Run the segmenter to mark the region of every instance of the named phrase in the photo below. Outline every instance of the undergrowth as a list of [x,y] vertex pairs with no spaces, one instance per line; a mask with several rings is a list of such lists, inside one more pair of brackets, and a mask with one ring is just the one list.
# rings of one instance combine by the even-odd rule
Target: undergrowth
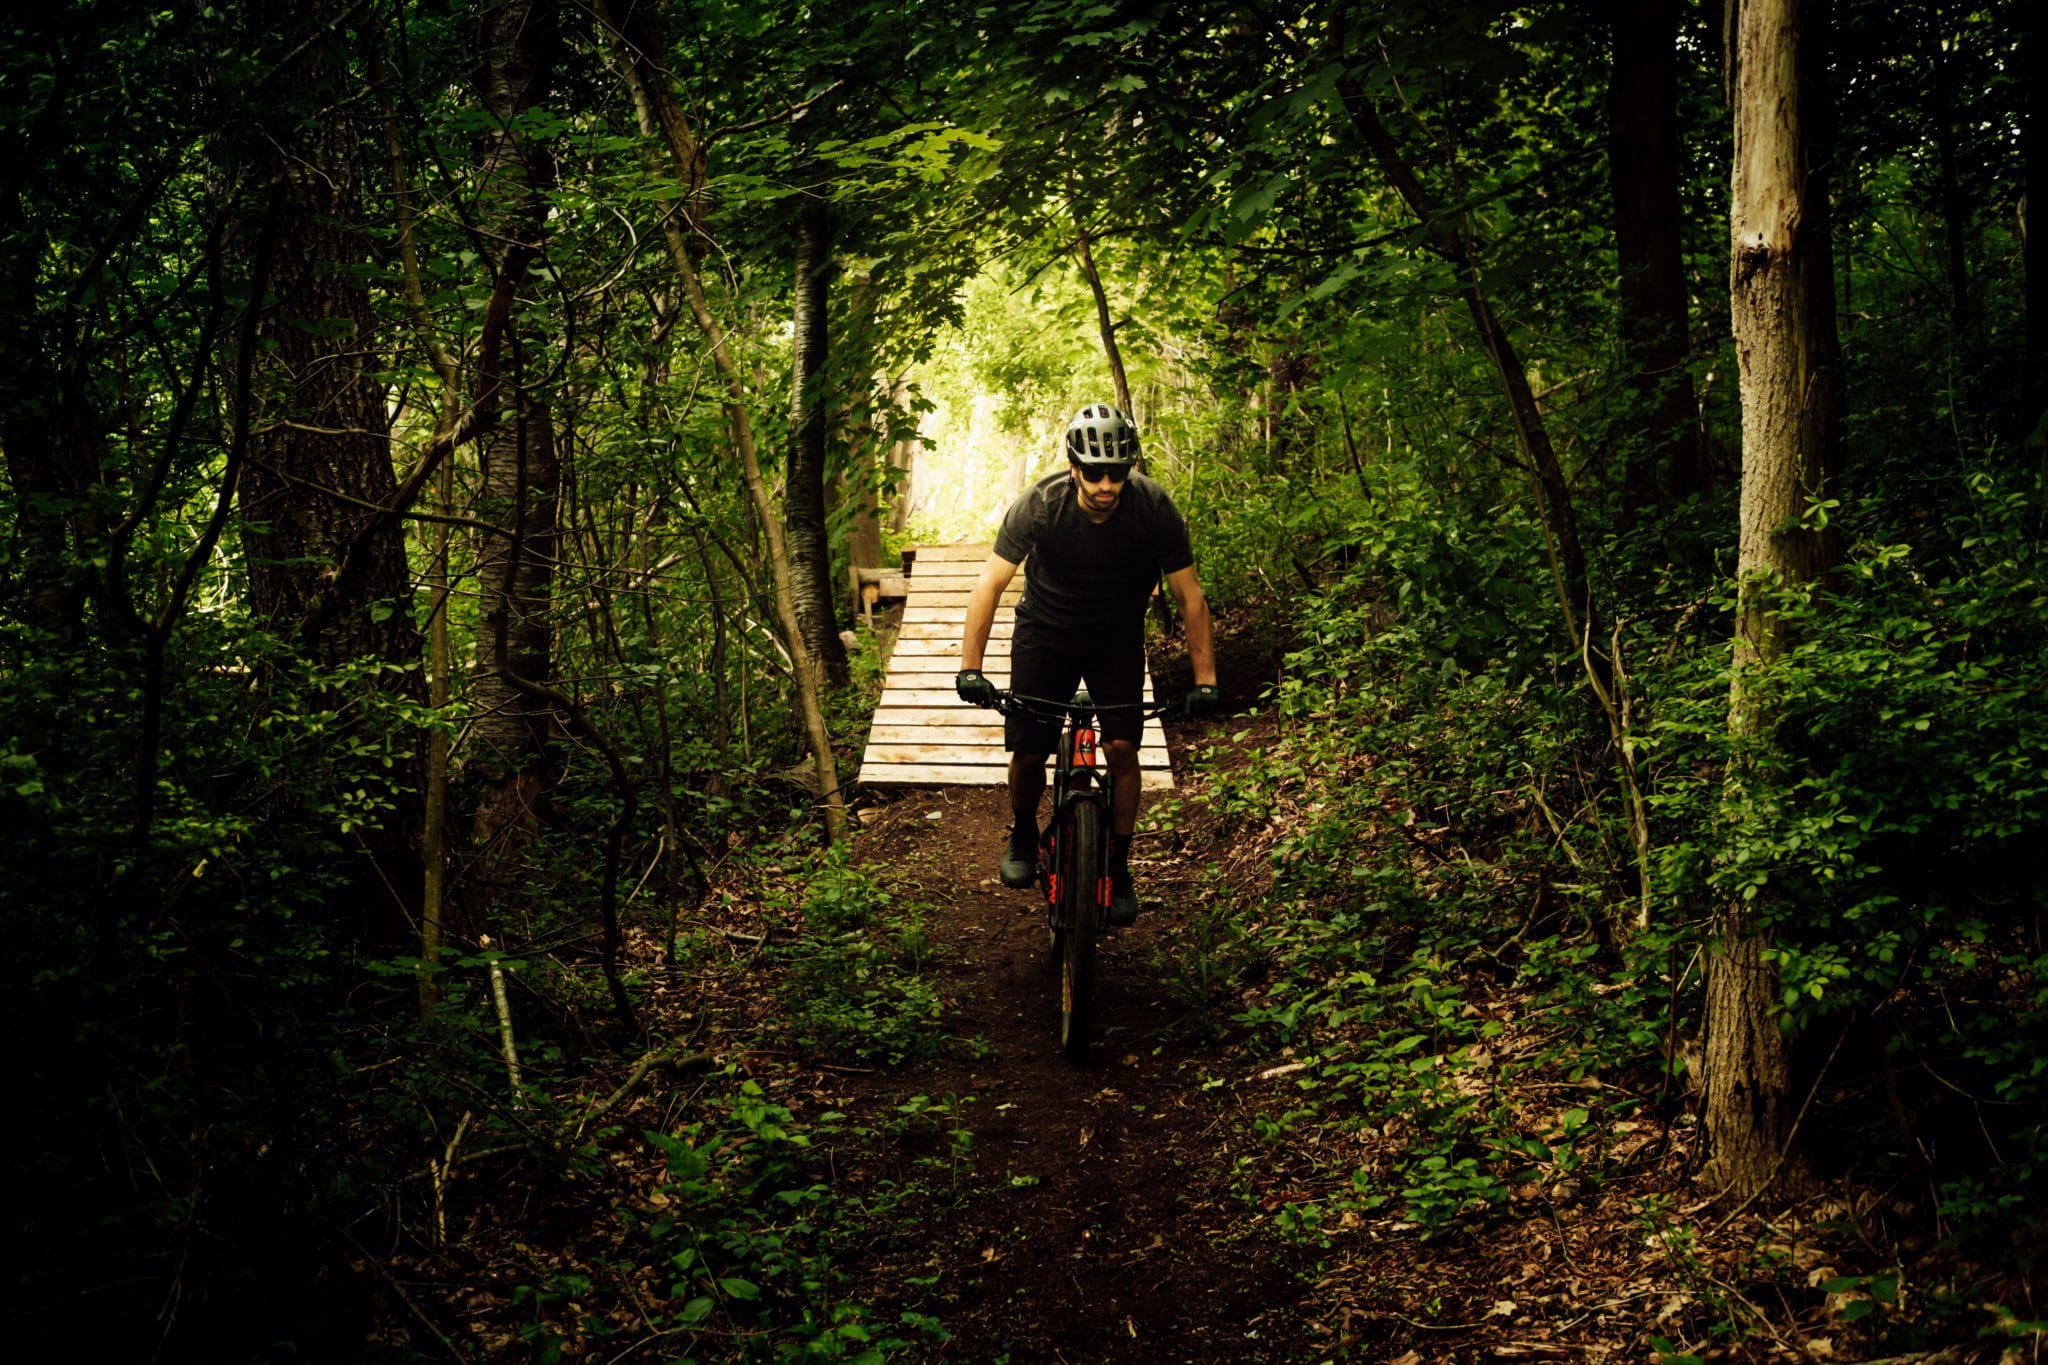
[[[1971,1292],[1996,1302],[1999,1275],[2026,1274],[2038,1247],[2048,989],[2040,916],[2048,734],[2040,707],[2048,616],[2022,482],[1983,473],[1961,490],[1944,543],[1913,549],[1848,526],[1846,562],[1829,590],[1780,603],[1796,646],[1751,687],[1783,721],[1768,766],[1745,767],[1747,804],[1729,800],[1728,667],[1732,591],[1711,573],[1667,562],[1647,613],[1618,630],[1627,710],[1618,717],[1645,805],[1645,846],[1630,835],[1627,788],[1576,658],[1506,624],[1539,618],[1543,580],[1519,511],[1497,508],[1499,539],[1458,541],[1422,496],[1315,513],[1318,525],[1348,524],[1341,566],[1293,608],[1294,646],[1249,731],[1195,753],[1201,783],[1177,801],[1206,806],[1224,847],[1247,840],[1266,851],[1261,875],[1225,884],[1180,989],[1191,1000],[1236,999],[1235,1020],[1282,1090],[1250,1123],[1263,1152],[1238,1159],[1240,1194],[1270,1212],[1275,1235],[1327,1249],[1367,1228],[1428,1239],[1467,1236],[1531,1207],[1594,1199],[1662,1152],[1688,1175],[1702,1155],[1692,1072],[1713,906],[1771,883],[1775,957],[1802,1098],[1825,1101],[1807,1136],[1822,1177],[1895,1190],[1889,1210],[1921,1232],[1894,1242],[1846,1219],[1812,1233],[1841,1271],[1799,1284],[1761,1242],[1718,1289],[1694,1275],[1696,1302],[1655,1349],[1682,1360],[1693,1343],[1768,1330],[1744,1292],[1869,1303],[1838,1318],[1874,1345],[1920,1341]],[[1707,1230],[1647,1194],[1675,1274]],[[1981,1267],[1974,1276],[1931,1281],[1928,1262],[1945,1251]]]

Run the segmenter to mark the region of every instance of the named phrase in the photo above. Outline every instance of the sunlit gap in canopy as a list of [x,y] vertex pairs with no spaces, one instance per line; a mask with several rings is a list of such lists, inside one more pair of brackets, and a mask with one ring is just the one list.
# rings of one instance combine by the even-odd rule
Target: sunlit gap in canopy
[[1071,414],[1084,403],[1111,400],[1111,386],[1085,287],[1066,270],[1048,270],[1034,283],[1021,283],[999,265],[985,270],[963,289],[961,322],[937,335],[930,359],[912,369],[910,377],[934,407],[921,419],[920,432],[927,443],[913,453],[907,490],[907,527],[915,540],[933,543],[992,541],[1004,510],[1027,482],[1063,467],[1057,440]]

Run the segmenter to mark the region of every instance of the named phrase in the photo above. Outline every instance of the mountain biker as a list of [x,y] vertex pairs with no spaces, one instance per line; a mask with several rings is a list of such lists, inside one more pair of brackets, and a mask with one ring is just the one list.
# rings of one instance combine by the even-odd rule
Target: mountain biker
[[[1011,689],[1022,696],[1065,699],[1083,681],[1101,713],[1099,731],[1112,782],[1110,921],[1118,926],[1133,923],[1139,908],[1128,865],[1140,794],[1139,747],[1144,669],[1143,612],[1162,573],[1181,613],[1196,685],[1188,696],[1185,715],[1210,715],[1219,708],[1211,618],[1196,576],[1186,523],[1163,487],[1134,470],[1141,454],[1136,426],[1110,404],[1089,404],[1072,419],[1062,439],[1069,466],[1027,488],[1008,509],[994,547],[969,598],[956,690],[963,702],[992,705],[997,689],[980,671],[999,597],[1028,555],[1031,566],[1011,645]],[[1013,713],[1004,722],[1013,825],[999,875],[1004,886],[1031,887],[1037,878],[1038,808],[1046,785],[1045,762],[1059,740],[1059,720]]]

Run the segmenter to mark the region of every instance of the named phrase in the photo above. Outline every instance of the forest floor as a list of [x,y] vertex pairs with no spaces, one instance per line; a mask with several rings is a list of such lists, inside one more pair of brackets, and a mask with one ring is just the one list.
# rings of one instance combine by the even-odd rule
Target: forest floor
[[[823,1000],[770,946],[802,937],[803,886],[733,882],[705,908],[687,991],[650,991],[650,1021],[774,1105],[784,1128],[815,1126],[803,1158],[837,1211],[830,1236],[833,1294],[879,1330],[921,1324],[888,1358],[973,1362],[1648,1360],[2021,1360],[2011,1341],[1966,1345],[1997,1312],[1970,1300],[1971,1266],[1947,1267],[1927,1239],[1899,1235],[1901,1205],[1839,1186],[1798,1206],[1726,1210],[1693,1184],[1697,1127],[1684,1102],[1658,1107],[1642,1074],[1571,1073],[1545,1063],[1557,1011],[1496,961],[1446,965],[1466,1020],[1485,1025],[1485,1046],[1463,1048],[1456,1086],[1478,1087],[1487,1122],[1551,1137],[1551,1157],[1459,1199],[1460,1167],[1437,1167],[1412,1189],[1421,1117],[1374,1115],[1365,1095],[1317,1089],[1314,1069],[1243,1021],[1268,990],[1283,915],[1243,925],[1226,962],[1204,896],[1258,906],[1275,831],[1221,824],[1199,800],[1170,806],[1170,826],[1141,833],[1132,862],[1148,912],[1102,947],[1095,1057],[1085,1065],[1062,1060],[1056,1045],[1055,972],[1036,895],[1003,888],[993,877],[1008,817],[1000,789],[938,788],[866,794],[851,863],[886,888],[898,943],[913,939],[916,985],[930,1005],[916,1038],[851,1052],[806,1041],[791,1015],[849,1010],[856,1031],[876,1020],[874,999]],[[509,1184],[455,1252],[413,1262],[422,1293],[441,1292],[469,1321],[456,1356],[525,1356],[545,1326],[543,1360],[736,1359],[742,1351],[651,1312],[688,1294],[633,1239],[674,1204],[674,1176],[636,1135],[673,1130],[702,1106],[703,1081],[658,1072],[614,1114],[600,1163],[558,1186]],[[1205,735],[1212,768],[1273,741],[1257,720],[1229,739]],[[1948,1323],[1904,1322],[1902,1283],[1948,1302]],[[662,972],[652,936],[636,939],[644,981],[685,980]],[[1425,1226],[1413,1205],[1448,1192],[1452,1211]],[[1208,779],[1175,754],[1183,790]],[[1385,1198],[1357,1198],[1366,1171]]]
[[[912,792],[872,811],[859,848],[907,892],[944,907],[932,970],[948,1008],[947,1029],[976,1040],[981,1055],[917,1064],[841,1087],[882,1108],[926,1094],[973,1098],[956,1110],[971,1136],[972,1194],[924,1212],[918,1242],[869,1262],[860,1277],[870,1300],[887,1303],[920,1277],[930,1282],[914,1306],[940,1319],[953,1339],[931,1359],[1085,1362],[1558,1359],[1645,1358],[1661,1325],[1679,1340],[1713,1274],[1706,1254],[1664,1244],[1639,1210],[1687,1198],[1682,1169],[1688,1144],[1643,1123],[1615,1135],[1623,1168],[1592,1193],[1573,1180],[1524,1188],[1492,1227],[1427,1241],[1396,1211],[1305,1237],[1275,1227],[1280,1209],[1314,1203],[1403,1135],[1354,1127],[1345,1151],[1291,1150],[1283,1132],[1297,1069],[1285,1056],[1260,1055],[1218,1018],[1215,1001],[1190,1000],[1186,979],[1195,870],[1160,837],[1140,839],[1133,860],[1142,895],[1162,903],[1106,942],[1099,963],[1099,1041],[1091,1064],[1065,1062],[1056,1050],[1056,971],[1035,897],[1003,888],[992,876],[1008,820],[1000,790]],[[1765,1339],[1757,1358],[1827,1358],[1832,1341]],[[1318,1150],[1329,1135],[1302,1134]]]

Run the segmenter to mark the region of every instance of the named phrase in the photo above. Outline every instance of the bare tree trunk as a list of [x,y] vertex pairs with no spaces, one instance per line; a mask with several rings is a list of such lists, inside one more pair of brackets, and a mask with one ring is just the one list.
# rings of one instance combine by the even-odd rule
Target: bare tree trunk
[[1675,0],[1618,0],[1609,6],[1613,41],[1608,104],[1610,174],[1619,272],[1620,333],[1641,420],[1640,434],[1628,443],[1623,474],[1624,514],[1637,514],[1655,503],[1661,485],[1678,497],[1706,494],[1711,488],[1688,361],[1688,309],[1682,245],[1678,168],[1676,53],[1678,6]]
[[[1728,789],[1734,822],[1770,817],[1754,771],[1757,751],[1768,744],[1775,719],[1750,688],[1750,678],[1784,654],[1786,629],[1774,605],[1779,595],[1813,582],[1832,557],[1824,536],[1801,526],[1810,502],[1825,497],[1841,407],[1825,182],[1817,172],[1813,133],[1824,97],[1819,75],[1823,17],[1815,0],[1744,0],[1735,24],[1733,49],[1734,165],[1731,204],[1731,295],[1743,414],[1743,467],[1738,568],[1740,583],[1729,722],[1738,750]],[[1706,1118],[1714,1180],[1746,1198],[1781,1180],[1802,1184],[1806,1166],[1792,1144],[1794,1133],[1786,1043],[1776,1018],[1778,979],[1767,957],[1769,890],[1755,900],[1736,898],[1722,908],[1709,958],[1705,1020]]]
[[1100,274],[1093,256],[1090,239],[1080,208],[1077,204],[1073,212],[1076,235],[1075,248],[1078,266],[1090,289],[1095,306],[1100,336],[1111,377],[1117,406],[1128,417],[1135,419],[1128,380],[1116,335],[1116,329]]
[[822,200],[806,198],[796,215],[793,362],[790,411],[791,440],[785,508],[793,599],[807,651],[823,668],[825,682],[842,687],[850,680],[847,656],[839,635],[832,588],[825,482],[829,397],[823,372],[828,352],[828,273],[830,253],[829,207]]
[[[476,874],[483,897],[513,880],[516,856],[543,816],[551,787],[545,748],[560,724],[552,704],[519,681],[547,682],[553,675],[552,587],[559,546],[560,466],[549,405],[532,381],[541,364],[525,352],[536,340],[515,320],[505,330],[513,382],[500,391],[506,414],[481,450],[480,519],[511,531],[510,538],[485,532],[476,558],[481,617],[468,762],[484,783],[471,818],[470,840],[480,854]],[[484,139],[480,199],[494,271],[517,292],[540,249],[545,226],[544,189],[553,177],[552,159],[517,127],[521,116],[547,99],[558,37],[554,0],[506,0],[484,14],[480,97],[492,123]]]
[[816,673],[805,646],[793,599],[788,555],[779,518],[760,468],[744,379],[723,327],[712,310],[685,234],[708,240],[708,234],[694,215],[696,195],[705,175],[702,148],[642,42],[621,27],[606,0],[597,0],[596,12],[634,102],[643,136],[660,139],[670,156],[670,170],[684,193],[677,211],[664,219],[664,234],[691,313],[710,350],[725,391],[724,414],[732,444],[740,459],[743,480],[767,545],[774,604],[780,634],[791,658],[793,679],[819,785],[827,838],[835,843],[847,837],[846,813],[834,756],[819,699]]

